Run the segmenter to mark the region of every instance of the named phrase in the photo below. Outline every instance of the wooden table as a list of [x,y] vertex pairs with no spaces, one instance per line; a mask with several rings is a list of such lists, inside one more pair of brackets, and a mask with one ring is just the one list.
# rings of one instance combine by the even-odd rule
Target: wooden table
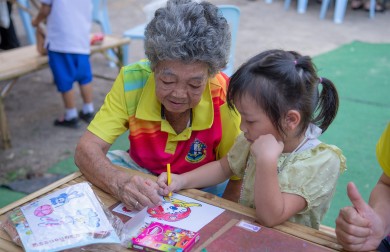
[[[249,237],[237,235],[226,239],[226,241],[232,239],[246,239],[242,243],[246,247],[236,248],[229,247],[225,250],[232,251],[255,249],[257,251],[279,251],[289,245],[287,251],[340,251],[341,247],[337,242],[333,235],[290,222],[286,222],[273,228],[262,227],[257,237],[253,235]],[[230,234],[227,230],[231,229],[238,220],[243,219],[252,223],[255,216],[255,210],[202,191],[193,189],[178,192],[181,194],[206,203],[226,209],[223,213],[199,231],[201,238],[194,248],[197,251],[206,246],[207,251],[219,251],[224,244],[228,246],[224,239]],[[3,208],[0,211],[0,221],[3,222],[6,217],[6,213],[11,210],[50,192],[78,183],[86,181],[85,177],[80,172],[76,172],[68,176]],[[14,245],[4,230],[0,230],[0,249],[10,252],[23,251],[20,247]],[[94,191],[107,207],[113,206],[119,202],[110,195],[93,186]],[[155,177],[131,170],[125,169],[130,173],[149,177],[155,180]],[[259,241],[268,247],[258,246]],[[213,250],[213,246],[218,246],[217,250]],[[119,251],[130,251],[124,248]]]
[[[39,54],[36,49],[36,45],[31,45],[8,50],[0,53],[0,77],[0,81],[6,81],[7,83],[0,90],[0,134],[2,139],[3,149],[11,148],[11,139],[8,127],[7,118],[4,105],[4,99],[15,83],[17,82],[18,78],[29,73],[48,67],[48,57]],[[130,39],[121,37],[105,36],[102,45],[95,45],[91,47],[91,54],[102,53],[110,60],[116,63],[119,69],[123,64],[122,60],[124,48],[130,43]],[[106,52],[109,48],[117,57],[117,59],[111,59]],[[93,75],[96,77],[102,77],[95,74]],[[30,84],[26,82],[25,84]]]

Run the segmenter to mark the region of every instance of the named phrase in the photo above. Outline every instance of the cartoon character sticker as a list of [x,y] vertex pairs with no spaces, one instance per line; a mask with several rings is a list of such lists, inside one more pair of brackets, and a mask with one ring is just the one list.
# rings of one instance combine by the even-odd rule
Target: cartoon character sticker
[[51,198],[50,199],[51,203],[57,207],[61,206],[67,203],[72,199],[78,198],[84,196],[84,194],[77,191],[73,191],[69,193],[62,193],[55,197]]
[[172,222],[179,221],[186,218],[190,215],[191,211],[191,207],[201,207],[201,204],[197,203],[186,202],[175,198],[171,198],[169,201],[169,197],[164,197],[164,201],[163,201],[162,205],[158,206],[159,207],[148,208],[147,212],[149,213],[152,218],[158,218],[156,219]]

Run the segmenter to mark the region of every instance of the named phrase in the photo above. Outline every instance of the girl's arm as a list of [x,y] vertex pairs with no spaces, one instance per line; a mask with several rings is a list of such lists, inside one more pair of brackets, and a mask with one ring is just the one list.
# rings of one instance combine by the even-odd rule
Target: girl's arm
[[218,184],[224,181],[229,178],[232,174],[226,156],[221,159],[216,161],[211,162],[193,170],[189,172],[180,175],[172,174],[171,179],[171,184],[167,187],[167,175],[164,171],[158,178],[157,182],[162,190],[161,194],[166,195],[172,191],[178,191],[182,189],[195,188],[201,188]]
[[277,171],[277,165],[278,159],[283,149],[283,143],[279,142],[271,135],[265,135],[260,137],[251,145],[251,151],[255,157],[256,167],[254,188],[255,192],[254,193],[256,212],[256,218],[259,223],[266,226],[271,227],[282,223],[306,207],[306,202],[304,198],[295,194],[283,193],[280,190]]

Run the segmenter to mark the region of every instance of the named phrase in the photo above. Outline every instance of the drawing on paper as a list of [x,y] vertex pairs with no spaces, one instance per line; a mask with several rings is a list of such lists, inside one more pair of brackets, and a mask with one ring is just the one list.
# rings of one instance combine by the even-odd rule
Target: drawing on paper
[[[176,227],[193,231],[199,231],[200,229],[219,215],[225,210],[211,205],[179,194],[174,193],[169,201],[169,197],[162,197],[163,205],[147,209],[148,214],[144,221],[147,224],[156,221],[164,224],[177,226]],[[139,212],[137,211],[132,211],[126,208],[122,202],[113,209],[114,212],[133,217]]]
[[72,199],[79,198],[85,195],[76,191],[73,191],[69,193],[62,193],[56,197],[50,198],[50,200],[53,205],[57,205],[56,207],[62,206],[63,205],[67,203]]
[[38,206],[34,211],[34,215],[40,217],[42,217],[50,214],[54,211],[53,210],[52,206],[48,204],[43,204],[45,205]]
[[97,213],[90,208],[84,208],[86,209],[77,210],[76,214],[72,216],[70,215],[65,216],[62,218],[54,218],[46,216],[40,218],[41,222],[37,224],[39,225],[37,226],[43,227],[47,227],[65,225],[86,225],[92,227],[99,227],[100,225],[100,220]]
[[172,196],[170,201],[169,197],[164,197],[164,199],[163,204],[157,207],[151,208],[150,207],[147,211],[150,215],[152,218],[156,218],[159,220],[163,220],[171,222],[175,222],[186,218],[190,215],[191,211],[191,207],[201,207],[202,205],[198,203],[188,202],[173,197]]

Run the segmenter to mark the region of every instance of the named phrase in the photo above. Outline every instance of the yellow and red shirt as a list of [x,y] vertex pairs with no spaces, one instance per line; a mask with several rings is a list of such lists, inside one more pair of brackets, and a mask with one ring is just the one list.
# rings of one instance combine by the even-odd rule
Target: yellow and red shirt
[[378,141],[376,148],[376,153],[377,159],[385,174],[389,177],[390,177],[390,124],[389,122],[386,128]]
[[148,61],[141,61],[122,68],[110,91],[106,97],[103,105],[87,129],[111,145],[119,135],[129,129],[130,156],[137,164],[155,174],[159,174],[166,171],[166,164],[171,163],[171,172],[179,174],[192,170],[202,165],[219,159],[226,155],[240,131],[239,128],[240,118],[238,114],[228,108],[226,101],[226,94],[228,83],[228,77],[222,73],[217,74],[214,78],[209,79],[200,102],[192,111],[192,124],[179,134],[174,131],[169,122],[161,117],[161,104],[157,99],[155,93],[155,80]]

